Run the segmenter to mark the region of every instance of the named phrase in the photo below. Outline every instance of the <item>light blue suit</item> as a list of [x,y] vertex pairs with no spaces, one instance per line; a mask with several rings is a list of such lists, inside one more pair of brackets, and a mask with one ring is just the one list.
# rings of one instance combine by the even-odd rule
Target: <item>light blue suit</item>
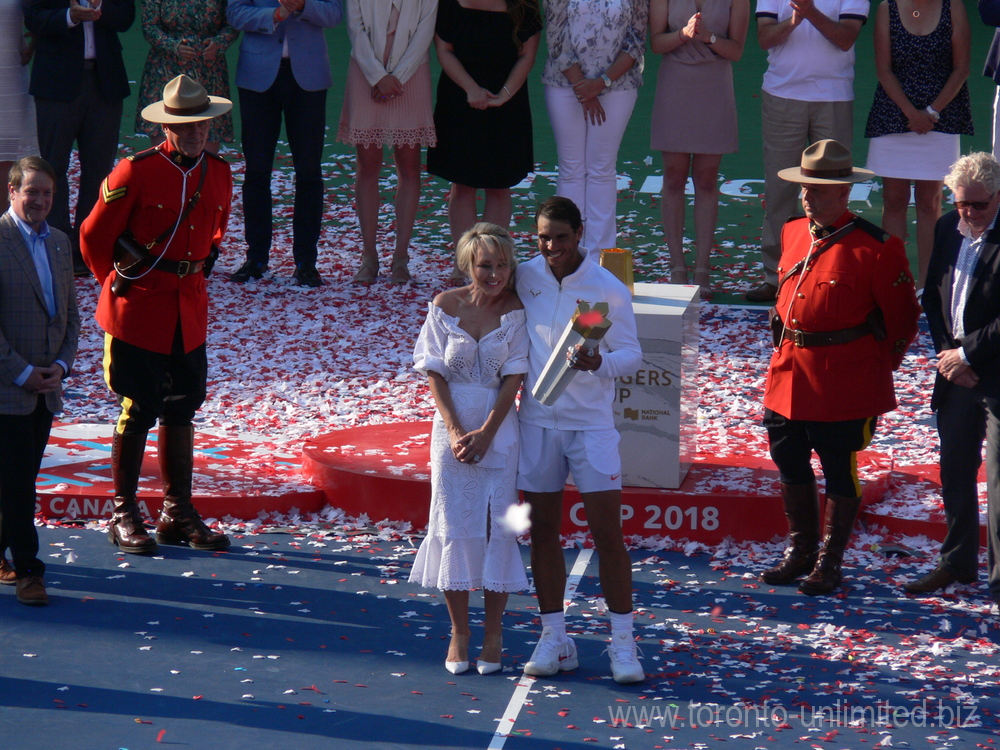
[[341,0],[307,0],[302,12],[290,16],[275,27],[272,14],[279,4],[276,0],[230,0],[227,10],[227,18],[230,25],[244,34],[240,47],[236,78],[237,87],[259,92],[267,91],[276,80],[282,55],[283,42],[287,36],[289,44],[289,56],[295,80],[304,90],[313,91],[330,88],[332,80],[324,29],[341,23],[343,13]]
[[[295,171],[295,194],[293,220],[293,254],[296,266],[296,279],[314,273],[323,211],[324,189],[321,164],[325,133],[326,95],[332,81],[324,30],[341,22],[343,15],[342,0],[305,0],[304,8],[275,25],[274,14],[278,0],[229,0],[227,19],[234,28],[243,32],[235,80],[239,90],[242,129],[242,142],[246,165],[243,193],[247,262],[230,279],[244,282],[250,277],[259,278],[269,262],[272,234],[270,181],[277,140],[284,120]],[[288,58],[281,58],[287,41]]]

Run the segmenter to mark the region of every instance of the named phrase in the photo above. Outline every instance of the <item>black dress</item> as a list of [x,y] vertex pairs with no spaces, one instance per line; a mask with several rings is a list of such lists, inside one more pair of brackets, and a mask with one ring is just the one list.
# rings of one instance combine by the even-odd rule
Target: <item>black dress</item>
[[[534,168],[532,126],[527,81],[504,106],[477,110],[468,105],[466,92],[442,71],[438,85],[434,119],[438,145],[427,150],[427,171],[450,182],[477,188],[500,189],[515,186]],[[452,44],[454,53],[471,77],[482,87],[495,94],[500,93],[511,69],[517,61],[518,51],[513,38],[513,23],[508,13],[463,8],[456,0],[440,0],[435,31],[443,41]],[[541,18],[537,12],[529,12],[517,34],[522,43],[541,30]]]

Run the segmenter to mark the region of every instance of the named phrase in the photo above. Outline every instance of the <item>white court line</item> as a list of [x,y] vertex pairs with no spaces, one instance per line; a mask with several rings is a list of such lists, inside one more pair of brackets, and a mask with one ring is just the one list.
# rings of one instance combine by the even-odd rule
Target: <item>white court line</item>
[[[520,712],[536,679],[534,676],[523,675],[518,681],[513,694],[500,721],[497,729],[489,745],[487,750],[501,750],[504,746],[507,738],[514,727]],[[568,608],[576,594],[580,580],[585,572],[593,554],[593,548],[581,549],[568,577],[564,594],[564,613]]]

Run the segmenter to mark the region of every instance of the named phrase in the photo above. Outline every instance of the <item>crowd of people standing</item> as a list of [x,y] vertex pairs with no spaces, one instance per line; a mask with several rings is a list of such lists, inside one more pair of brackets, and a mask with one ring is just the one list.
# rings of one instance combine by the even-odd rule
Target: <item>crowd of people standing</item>
[[[272,239],[270,180],[280,129],[284,121],[295,170],[292,254],[295,282],[311,288],[325,283],[317,265],[325,193],[320,156],[326,144],[327,92],[338,79],[346,89],[335,139],[354,146],[357,158],[354,202],[363,240],[355,284],[371,284],[379,278],[379,175],[388,146],[398,178],[389,283],[408,284],[410,243],[419,199],[424,148],[428,172],[449,182],[448,215],[452,245],[478,220],[508,227],[513,213],[511,190],[535,168],[529,87],[540,81],[557,151],[557,192],[581,206],[585,246],[594,252],[617,245],[617,156],[625,132],[649,128],[651,149],[662,153],[663,181],[660,207],[671,282],[699,284],[703,298],[711,298],[711,260],[717,221],[719,171],[723,155],[740,150],[733,66],[741,63],[753,13],[758,44],[768,54],[760,91],[765,188],[761,251],[762,279],[746,291],[750,301],[769,302],[775,296],[780,228],[795,209],[795,187],[778,179],[777,171],[796,165],[802,147],[826,137],[852,147],[856,97],[874,91],[864,135],[870,139],[868,165],[882,181],[883,225],[906,242],[911,194],[916,211],[917,287],[922,290],[946,171],[959,154],[961,136],[974,133],[968,88],[971,22],[962,3],[949,0],[884,0],[875,8],[866,0],[763,0],[752,7],[746,0],[254,0],[173,2],[27,0],[7,3],[0,75],[5,131],[0,133],[0,167],[35,152],[55,166],[58,191],[50,221],[73,241],[76,272],[85,274],[77,234],[117,156],[122,103],[130,92],[119,36],[139,20],[149,48],[139,82],[135,129],[157,146],[164,136],[139,114],[174,76],[185,72],[214,96],[229,97],[228,49],[238,45],[236,84],[242,120],[237,134],[230,114],[214,121],[207,148],[214,153],[239,139],[247,165],[242,195],[246,220],[245,261],[229,278],[241,284],[268,273]],[[642,85],[646,50],[661,57],[649,123],[631,118]],[[855,50],[864,26],[871,26],[877,81],[854,81]],[[329,59],[325,29],[344,23],[351,43],[350,60]],[[79,198],[71,212],[65,174],[74,142],[81,161]],[[694,185],[693,242],[685,239],[688,177]],[[981,1],[980,15],[987,25],[997,20],[990,0]],[[435,92],[429,64],[434,53],[442,68]],[[465,277],[455,265],[451,281],[460,285]]]

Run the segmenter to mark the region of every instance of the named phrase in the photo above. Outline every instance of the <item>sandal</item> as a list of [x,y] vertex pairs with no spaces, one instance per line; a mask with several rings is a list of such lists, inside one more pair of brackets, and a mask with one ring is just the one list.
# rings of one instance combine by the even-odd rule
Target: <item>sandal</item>
[[394,255],[391,264],[391,270],[390,283],[394,285],[406,285],[413,280],[408,268],[408,263],[409,257],[405,254],[401,256]]
[[694,273],[693,282],[700,287],[699,294],[702,301],[709,301],[712,297],[713,293],[710,284],[710,268],[696,268]]
[[684,285],[688,284],[687,269],[686,265],[682,264],[678,264],[671,267],[670,272],[670,284],[680,284]]
[[363,256],[361,266],[353,278],[352,283],[358,285],[369,285],[375,282],[378,275],[378,268],[379,266],[377,257],[367,257]]

